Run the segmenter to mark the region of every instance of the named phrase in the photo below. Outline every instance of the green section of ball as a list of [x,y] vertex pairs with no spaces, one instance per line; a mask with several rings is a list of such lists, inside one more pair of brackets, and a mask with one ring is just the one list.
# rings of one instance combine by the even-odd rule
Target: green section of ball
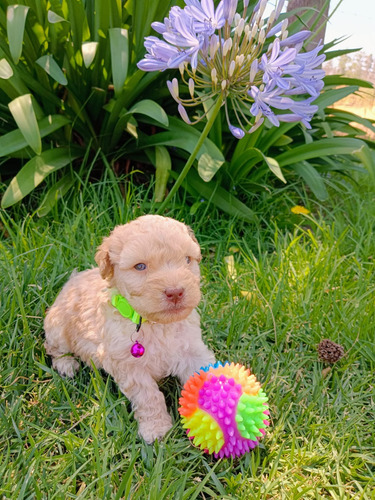
[[268,410],[268,405],[264,404],[269,400],[262,389],[260,389],[257,395],[244,394],[240,397],[237,408],[237,413],[235,419],[237,423],[238,431],[243,438],[255,441],[258,437],[262,437],[263,435],[260,429],[264,429],[268,426],[263,421],[267,419],[264,411]]
[[193,439],[193,444],[203,450],[208,450],[209,453],[218,453],[224,444],[224,435],[219,425],[212,416],[203,410],[197,409],[190,417],[182,416],[182,422],[183,428],[188,429],[188,436]]

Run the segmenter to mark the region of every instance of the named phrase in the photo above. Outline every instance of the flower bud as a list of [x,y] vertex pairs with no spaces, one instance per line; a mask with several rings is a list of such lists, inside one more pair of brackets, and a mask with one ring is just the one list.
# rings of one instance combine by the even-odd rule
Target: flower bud
[[213,68],[211,71],[211,79],[214,84],[217,85],[218,82],[217,77],[217,72],[216,68]]
[[213,34],[211,37],[209,44],[210,44],[210,56],[212,60],[214,59],[218,48],[220,44],[219,42],[219,38],[217,35]]
[[288,26],[288,19],[284,19],[283,23],[282,21],[281,31],[281,35],[283,35],[283,34],[287,28]]
[[190,94],[193,100],[194,97],[194,85],[195,87],[194,80],[191,78],[190,78],[188,83],[189,91]]
[[259,44],[263,44],[265,39],[265,30],[262,30],[259,32],[258,39]]
[[256,59],[251,63],[250,72],[250,79],[249,77],[250,83],[253,83],[256,75],[258,71],[258,60]]
[[190,119],[189,118],[185,109],[181,103],[178,106],[178,110],[181,117],[186,123],[190,125],[191,123]]
[[228,74],[230,78],[233,74],[235,69],[236,64],[234,60],[232,60],[229,66],[228,73]]
[[244,29],[245,22],[243,18],[241,18],[235,30],[236,35],[239,37],[241,37],[242,34]]
[[269,16],[267,23],[267,26],[270,27],[271,27],[275,20],[276,13],[274,9]]
[[228,52],[232,47],[232,38],[229,38],[224,42],[223,47],[223,56],[225,57]]
[[175,77],[172,81],[167,81],[167,85],[170,92],[174,100],[178,103],[180,103],[179,94],[178,81]]
[[244,54],[240,54],[238,57],[237,55],[235,60],[236,62],[236,66],[237,64],[240,68],[243,64],[245,56],[244,55]]
[[229,125],[229,129],[230,131],[233,135],[235,137],[238,139],[242,139],[245,135],[245,131],[240,128],[233,126],[234,125]]

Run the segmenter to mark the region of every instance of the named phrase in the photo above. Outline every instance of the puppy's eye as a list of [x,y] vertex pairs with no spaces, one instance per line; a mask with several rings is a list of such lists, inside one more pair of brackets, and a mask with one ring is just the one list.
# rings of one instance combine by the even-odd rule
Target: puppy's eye
[[186,260],[187,264],[190,264],[191,262],[191,257],[187,256],[186,255]]
[[143,271],[143,270],[147,269],[147,265],[143,263],[139,263],[134,266],[134,268],[138,271]]

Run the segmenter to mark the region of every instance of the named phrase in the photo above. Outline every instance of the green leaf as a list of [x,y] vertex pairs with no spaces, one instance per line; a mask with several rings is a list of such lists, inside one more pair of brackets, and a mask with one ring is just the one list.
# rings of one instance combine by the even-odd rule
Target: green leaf
[[348,111],[344,111],[339,109],[334,109],[332,108],[328,110],[329,114],[334,116],[337,120],[342,120],[346,123],[350,123],[355,122],[360,124],[368,128],[374,132],[375,132],[375,127],[373,123],[368,119],[362,117],[354,113],[352,113]]
[[82,155],[82,150],[75,148],[56,148],[44,152],[40,155],[34,157],[29,161],[25,165],[11,181],[3,196],[1,204],[2,208],[6,208],[13,205],[22,199],[44,180],[49,174],[69,164],[76,158]]
[[140,114],[145,115],[151,118],[166,127],[169,125],[169,120],[167,115],[162,107],[154,101],[146,99],[138,102],[127,112],[130,114]]
[[279,127],[275,127],[273,126],[269,129],[265,131],[259,142],[258,147],[261,151],[266,152],[271,146],[275,146],[280,138],[284,136],[284,134],[290,130],[299,125],[292,122],[291,123],[285,122],[286,123],[281,123]]
[[25,26],[26,19],[29,7],[22,5],[9,5],[7,9],[7,32],[9,47],[10,52],[14,62],[17,64],[19,60],[22,53],[22,48]]
[[363,79],[351,78],[339,75],[328,75],[323,78],[325,85],[335,85],[339,86],[344,85],[353,85],[366,88],[372,88],[374,87],[372,83]]
[[169,177],[171,169],[172,164],[169,152],[166,147],[160,146],[155,146],[155,165],[156,169],[155,178],[155,202],[162,202],[164,198],[167,184]]
[[183,184],[187,191],[192,192],[191,187],[196,192],[197,192],[208,201],[213,203],[225,212],[231,215],[239,217],[250,222],[254,222],[257,218],[254,212],[248,207],[234,196],[220,186],[215,181],[206,182],[201,179],[196,170],[192,168],[189,172]]
[[253,167],[255,165],[263,160],[263,156],[260,150],[252,147],[241,153],[235,160],[231,162],[229,168],[229,172],[232,178],[237,182],[241,179],[247,176]]
[[280,166],[277,161],[273,158],[269,157],[263,155],[266,163],[269,168],[274,174],[277,178],[279,178],[282,182],[286,183],[286,181],[282,173]]
[[321,176],[314,167],[307,162],[303,162],[301,163],[296,163],[291,166],[292,169],[303,178],[306,183],[320,201],[325,201],[328,197],[328,193],[325,186],[323,178]]
[[[189,125],[186,124],[179,119],[173,117],[169,117],[169,124],[168,131],[163,132],[150,136],[144,136],[138,145],[138,148],[160,145],[169,146],[181,149],[190,153],[194,150],[201,133]],[[198,160],[202,154],[207,153],[213,158],[224,162],[225,160],[222,153],[212,141],[206,138],[197,156]]]
[[40,154],[42,149],[40,133],[35,113],[33,107],[31,94],[27,94],[16,98],[8,104],[10,111],[28,145],[33,149],[36,154]]
[[289,136],[283,134],[281,137],[274,142],[273,146],[278,147],[287,145],[293,142],[293,138],[292,138]]
[[54,206],[58,200],[64,196],[74,183],[75,179],[72,174],[67,174],[51,187],[40,205],[37,210],[37,215],[40,217],[47,215]]
[[206,182],[211,181],[214,176],[216,172],[217,172],[224,162],[223,160],[216,159],[212,157],[207,153],[203,153],[200,157],[198,161],[198,172],[201,178]]
[[[20,130],[18,129],[10,132],[0,137],[0,157],[4,157],[10,155],[27,147],[28,144]],[[69,119],[61,115],[49,115],[38,122],[40,137],[42,138],[70,123]]]
[[54,24],[61,22],[67,22],[66,19],[65,19],[56,13],[51,10],[48,10],[47,18],[49,23]]
[[12,68],[6,59],[5,60],[4,58],[0,60],[0,78],[6,80],[12,77],[13,76],[13,72]]
[[87,69],[90,66],[94,59],[99,45],[99,42],[87,42],[82,44],[81,48],[83,57],[84,64]]
[[129,59],[129,53],[128,30],[119,28],[111,28],[109,30],[111,54],[112,73],[115,95],[117,96],[122,92],[127,75]]
[[337,89],[333,89],[327,90],[323,93],[314,101],[314,105],[318,105],[320,111],[336,102],[353,93],[358,90],[359,86],[350,86]]
[[352,49],[345,49],[330,51],[325,52],[326,57],[325,61],[327,61],[337,57],[351,53],[357,52],[361,50],[361,48],[356,48]]
[[268,156],[264,155],[260,149],[256,148],[249,148],[244,152],[238,156],[236,160],[230,164],[229,172],[234,180],[237,181],[247,176],[253,166],[262,161],[266,163],[268,167],[282,182],[287,183],[283,175],[279,164],[276,159]]
[[361,148],[364,142],[358,139],[352,138],[337,137],[332,139],[322,139],[309,144],[305,144],[294,148],[275,157],[281,167],[313,158],[317,158],[328,155],[352,154]]
[[367,170],[370,176],[373,186],[375,186],[375,155],[373,150],[372,152],[369,148],[364,142],[359,149],[352,153],[357,157],[358,157]]
[[64,74],[52,56],[53,55],[44,55],[35,61],[38,65],[42,67],[46,72],[48,74],[56,81],[62,85],[67,85],[67,80]]

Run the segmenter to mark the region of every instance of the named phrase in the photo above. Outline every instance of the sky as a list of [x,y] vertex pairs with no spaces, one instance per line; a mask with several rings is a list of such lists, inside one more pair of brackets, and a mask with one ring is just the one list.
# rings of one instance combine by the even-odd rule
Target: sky
[[[362,47],[365,53],[375,55],[375,0],[344,0],[327,24],[325,40],[327,42],[345,35],[351,35],[349,39],[335,47],[337,49],[357,48]],[[340,1],[337,0],[331,0],[330,9],[331,13]]]

